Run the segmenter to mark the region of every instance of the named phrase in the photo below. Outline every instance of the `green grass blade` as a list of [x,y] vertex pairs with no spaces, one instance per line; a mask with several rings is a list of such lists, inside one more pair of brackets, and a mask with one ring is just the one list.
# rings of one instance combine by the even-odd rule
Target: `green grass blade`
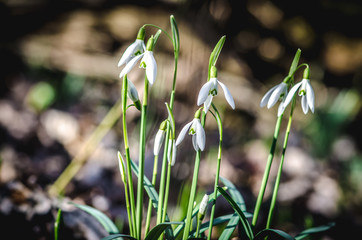
[[215,46],[213,51],[212,52],[210,56],[209,62],[208,77],[208,81],[210,78],[210,72],[211,66],[215,65],[219,56],[223,46],[225,42],[226,36],[222,36],[218,42]]
[[153,240],[158,239],[161,234],[168,228],[173,224],[185,224],[182,222],[165,222],[157,225],[148,233],[145,239],[146,240]]
[[295,240],[295,238],[294,238],[288,234],[280,230],[272,229],[265,229],[261,231],[255,236],[254,240],[264,240],[266,236],[267,237],[271,237],[267,239],[280,239],[291,240]]
[[174,48],[175,53],[178,54],[179,52],[180,44],[178,27],[177,26],[176,21],[173,15],[171,15],[170,18],[171,27],[172,35],[174,37],[172,37]]
[[115,224],[110,220],[110,218],[100,211],[92,207],[85,205],[78,204],[74,203],[71,202],[71,204],[82,210],[86,212],[95,218],[104,228],[109,234],[114,234],[119,233],[119,231]]
[[243,212],[238,205],[224,189],[220,187],[217,187],[217,188],[220,193],[228,202],[239,216],[240,219],[243,226],[244,230],[246,234],[250,240],[254,238],[253,232],[250,225],[245,216]]
[[[221,216],[214,219],[213,226],[219,225],[228,221],[232,218],[233,214],[229,214],[227,215]],[[209,229],[209,221],[205,222],[206,223],[201,224],[200,229],[200,233],[202,233]],[[190,235],[194,236],[196,230],[192,230]],[[238,219],[238,216],[237,217]]]
[[61,219],[62,214],[62,210],[59,208],[57,213],[57,217],[55,222],[54,225],[54,239],[57,240],[58,240],[59,232],[59,227]]
[[111,235],[110,235],[101,239],[102,240],[110,240],[119,238],[124,239],[122,238],[133,240],[137,240],[137,239],[131,236],[123,234],[113,234]]
[[290,76],[296,71],[299,61],[301,53],[301,51],[299,48],[296,53],[290,68],[289,75]]
[[224,230],[218,239],[221,240],[227,240],[231,239],[231,236],[235,230],[239,223],[240,219],[237,213],[234,213],[228,223]]
[[324,231],[326,231],[335,226],[335,223],[328,223],[330,224],[320,226],[307,229],[298,234],[295,238],[296,240],[300,240],[305,238],[309,236],[310,235],[320,233]]

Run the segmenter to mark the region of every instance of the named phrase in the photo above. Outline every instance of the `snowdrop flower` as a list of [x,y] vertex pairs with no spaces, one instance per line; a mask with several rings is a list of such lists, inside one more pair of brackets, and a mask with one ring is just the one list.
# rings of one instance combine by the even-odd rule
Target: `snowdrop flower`
[[217,70],[215,66],[212,66],[211,69],[210,79],[208,82],[204,84],[200,90],[198,97],[197,104],[199,106],[204,103],[204,108],[205,114],[209,109],[211,105],[213,97],[217,95],[218,93],[218,86],[219,84],[222,88],[224,92],[225,97],[230,106],[234,109],[235,109],[235,104],[232,96],[228,88],[221,82],[217,79]]
[[138,93],[136,88],[134,84],[129,80],[128,81],[127,73],[124,77],[124,81],[127,81],[127,95],[133,102],[135,107],[139,110],[141,109],[141,104],[140,102]]
[[301,103],[304,114],[307,114],[309,107],[313,114],[314,112],[314,103],[315,97],[313,89],[308,78],[303,78],[302,81],[293,86],[287,96],[284,103],[284,107],[286,107],[291,101],[296,92],[298,92],[298,95],[301,96]]
[[205,131],[201,124],[200,119],[200,108],[195,114],[195,116],[193,120],[185,125],[181,131],[176,141],[176,146],[180,144],[183,140],[187,132],[191,135],[192,135],[192,140],[193,146],[196,152],[200,149],[202,151],[203,151],[205,147]]
[[156,156],[158,155],[163,143],[165,136],[166,132],[167,120],[166,120],[161,123],[158,131],[155,137],[154,146],[154,155]]
[[140,68],[142,68],[146,69],[146,75],[148,80],[151,85],[153,84],[156,78],[157,72],[157,65],[153,55],[153,48],[154,38],[151,36],[147,43],[147,46],[145,52],[135,56],[128,61],[126,65],[122,70],[120,74],[120,78],[124,76],[126,74],[128,74],[138,61],[141,59],[140,66]]
[[199,210],[199,214],[203,217],[205,215],[206,211],[209,198],[210,197],[206,194],[205,194],[202,199],[200,203]]
[[279,104],[278,112],[278,116],[282,115],[282,112],[283,114],[285,108],[284,105],[284,101],[287,95],[288,83],[287,85],[286,81],[283,81],[283,82],[271,88],[263,97],[260,103],[260,107],[265,107],[266,105],[268,109],[274,106],[277,102],[279,99],[281,102],[280,106]]
[[146,49],[144,42],[145,31],[144,27],[141,27],[139,30],[137,37],[134,43],[131,44],[125,51],[120,60],[118,64],[118,68],[119,67],[127,63],[132,59],[135,57],[144,53]]

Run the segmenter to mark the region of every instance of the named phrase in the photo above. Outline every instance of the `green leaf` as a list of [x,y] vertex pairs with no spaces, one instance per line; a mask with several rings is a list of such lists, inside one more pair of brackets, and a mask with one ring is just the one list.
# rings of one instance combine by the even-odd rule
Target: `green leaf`
[[258,240],[259,239],[264,240],[266,236],[267,237],[270,237],[270,239],[277,240],[281,239],[290,240],[295,240],[293,237],[286,233],[280,230],[272,229],[265,229],[261,231],[255,236],[254,240]]
[[[152,205],[157,212],[159,198],[158,194],[156,190],[152,184],[146,176],[144,176],[144,188],[148,195],[151,200],[152,204]],[[167,229],[165,232],[167,239],[174,239],[174,234],[171,228],[167,228]],[[131,159],[131,167],[133,171],[136,175],[138,178],[139,172],[138,167]],[[169,222],[169,218],[167,214],[165,220]]]
[[301,51],[299,48],[296,53],[290,68],[289,74],[287,75],[291,76],[294,73],[297,68],[299,61],[301,53]]
[[119,231],[115,224],[103,213],[100,211],[92,207],[85,205],[78,204],[71,202],[71,204],[82,210],[86,212],[95,218],[104,228],[109,234],[114,234],[119,233]]
[[[232,218],[233,214],[229,214],[227,215],[221,216],[214,219],[213,224],[213,226],[216,226],[220,224],[224,223],[228,221]],[[200,233],[202,233],[208,230],[210,221],[204,222],[206,223],[201,224],[200,229]],[[196,230],[195,228],[190,234],[193,235],[195,234]],[[239,220],[238,216],[236,215],[238,220]]]
[[218,239],[221,240],[227,240],[231,239],[231,236],[235,230],[240,220],[240,219],[237,213],[234,213],[228,223],[224,230]]
[[242,196],[233,183],[229,181],[229,180],[223,177],[220,177],[221,182],[226,186],[228,191],[233,199],[238,205],[243,212],[246,217],[250,217],[252,216],[251,214],[246,212],[246,207],[245,202]]
[[124,238],[132,240],[137,240],[137,239],[129,235],[121,234],[114,234],[110,235],[101,239],[102,240],[110,240],[118,238],[122,238],[120,239]]
[[296,240],[300,240],[305,238],[312,234],[316,234],[321,232],[326,231],[335,226],[335,223],[328,223],[330,224],[320,226],[307,229],[298,234],[295,238]]
[[61,221],[62,210],[59,208],[57,213],[57,217],[55,222],[54,225],[54,239],[57,240],[58,240],[59,230],[60,221]]
[[254,237],[253,232],[249,223],[246,218],[244,214],[238,205],[224,189],[220,187],[217,187],[217,188],[220,193],[228,202],[239,216],[245,232],[249,239],[253,239]]
[[171,15],[170,18],[171,27],[173,44],[175,53],[175,58],[177,54],[178,56],[180,46],[179,33],[175,18],[173,17],[175,16]]
[[182,222],[165,222],[157,225],[148,233],[145,239],[146,240],[153,240],[158,239],[158,238],[166,229],[170,227],[171,224],[185,224]]
[[[184,225],[180,225],[175,228],[174,233],[175,237],[178,238],[176,237],[180,234],[184,227]],[[192,218],[194,218],[198,212],[200,204],[199,202],[194,208],[192,214]],[[212,193],[209,195],[209,199],[208,204],[212,202],[213,201],[212,197],[214,193]],[[219,194],[221,193],[217,192],[216,199],[221,195]],[[183,219],[183,222],[187,221],[185,220],[187,219]]]
[[226,36],[222,36],[221,38],[215,46],[213,51],[212,52],[210,56],[209,63],[208,75],[208,79],[210,79],[210,70],[212,65],[213,67],[216,63],[221,51],[223,46],[225,42]]

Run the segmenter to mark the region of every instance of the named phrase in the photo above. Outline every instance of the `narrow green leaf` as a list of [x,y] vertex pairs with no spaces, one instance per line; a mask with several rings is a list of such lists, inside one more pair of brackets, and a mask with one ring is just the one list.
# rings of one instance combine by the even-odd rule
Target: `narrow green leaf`
[[264,240],[266,236],[267,237],[271,237],[269,238],[274,240],[280,239],[291,240],[295,240],[293,237],[286,233],[280,230],[274,229],[265,229],[261,231],[255,236],[254,240],[259,240],[257,239]]
[[231,236],[235,230],[240,220],[240,219],[237,213],[234,213],[231,218],[227,225],[218,239],[221,240],[227,240],[231,239]]
[[215,65],[219,56],[223,46],[225,42],[226,36],[222,36],[218,42],[215,46],[213,51],[211,52],[209,61],[208,78],[209,80],[210,78],[210,72],[211,66]]
[[245,232],[249,239],[253,239],[254,237],[253,232],[249,223],[246,218],[244,214],[238,205],[224,189],[220,187],[217,187],[218,190],[221,194],[228,202],[236,212],[239,216]]
[[170,225],[175,224],[185,224],[182,222],[165,222],[157,225],[148,233],[145,239],[146,240],[153,240],[158,239],[158,238],[166,229],[170,227]]
[[61,221],[62,210],[59,208],[57,213],[57,217],[55,222],[54,225],[54,239],[57,240],[58,240],[59,230],[60,221]]
[[301,53],[301,51],[299,48],[296,53],[290,68],[289,74],[287,75],[291,76],[294,73],[297,68],[299,61]]
[[100,211],[92,207],[85,205],[78,204],[71,202],[71,204],[82,210],[86,212],[95,218],[104,228],[109,234],[114,234],[119,233],[119,231],[115,224],[103,213]]
[[129,235],[121,234],[114,234],[110,235],[101,239],[102,240],[110,240],[118,238],[122,238],[120,239],[124,238],[132,240],[137,240],[137,239]]
[[296,240],[300,240],[305,238],[309,236],[310,235],[320,233],[324,231],[326,231],[335,226],[335,223],[328,223],[330,224],[320,226],[307,229],[298,234],[295,238]]
[[223,177],[220,177],[221,182],[227,187],[227,189],[231,196],[238,205],[243,212],[246,217],[253,216],[249,213],[246,213],[246,207],[245,202],[242,196],[233,183],[231,182],[227,179]]
[[172,37],[174,49],[175,53],[175,55],[178,55],[180,46],[179,33],[175,18],[174,17],[172,14],[170,17],[171,28],[173,39]]
[[162,33],[162,30],[158,30],[154,36],[154,40],[153,47],[154,48],[159,38],[161,33]]
[[[213,226],[215,226],[219,225],[228,221],[232,218],[233,214],[229,214],[227,215],[221,216],[214,219],[213,224]],[[202,233],[209,229],[209,221],[206,222],[202,224],[201,223],[200,229],[200,233]],[[190,235],[194,235],[196,231],[196,229],[192,230],[194,231],[191,231]],[[238,220],[239,220],[238,216],[236,215]]]

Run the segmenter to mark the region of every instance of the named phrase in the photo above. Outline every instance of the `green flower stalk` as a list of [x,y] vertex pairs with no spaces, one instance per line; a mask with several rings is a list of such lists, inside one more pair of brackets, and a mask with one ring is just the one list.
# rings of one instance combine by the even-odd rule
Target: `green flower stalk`
[[[126,74],[123,79],[122,90],[122,108],[123,112],[122,117],[123,135],[124,139],[125,154],[126,160],[127,178],[128,188],[129,192],[131,217],[130,216],[131,222],[130,220],[129,224],[130,231],[133,237],[137,235],[136,229],[135,206],[134,191],[132,178],[130,154],[128,140],[128,135],[126,119],[127,101],[127,96],[128,84],[130,81],[129,82]],[[125,190],[126,192],[126,187]]]

